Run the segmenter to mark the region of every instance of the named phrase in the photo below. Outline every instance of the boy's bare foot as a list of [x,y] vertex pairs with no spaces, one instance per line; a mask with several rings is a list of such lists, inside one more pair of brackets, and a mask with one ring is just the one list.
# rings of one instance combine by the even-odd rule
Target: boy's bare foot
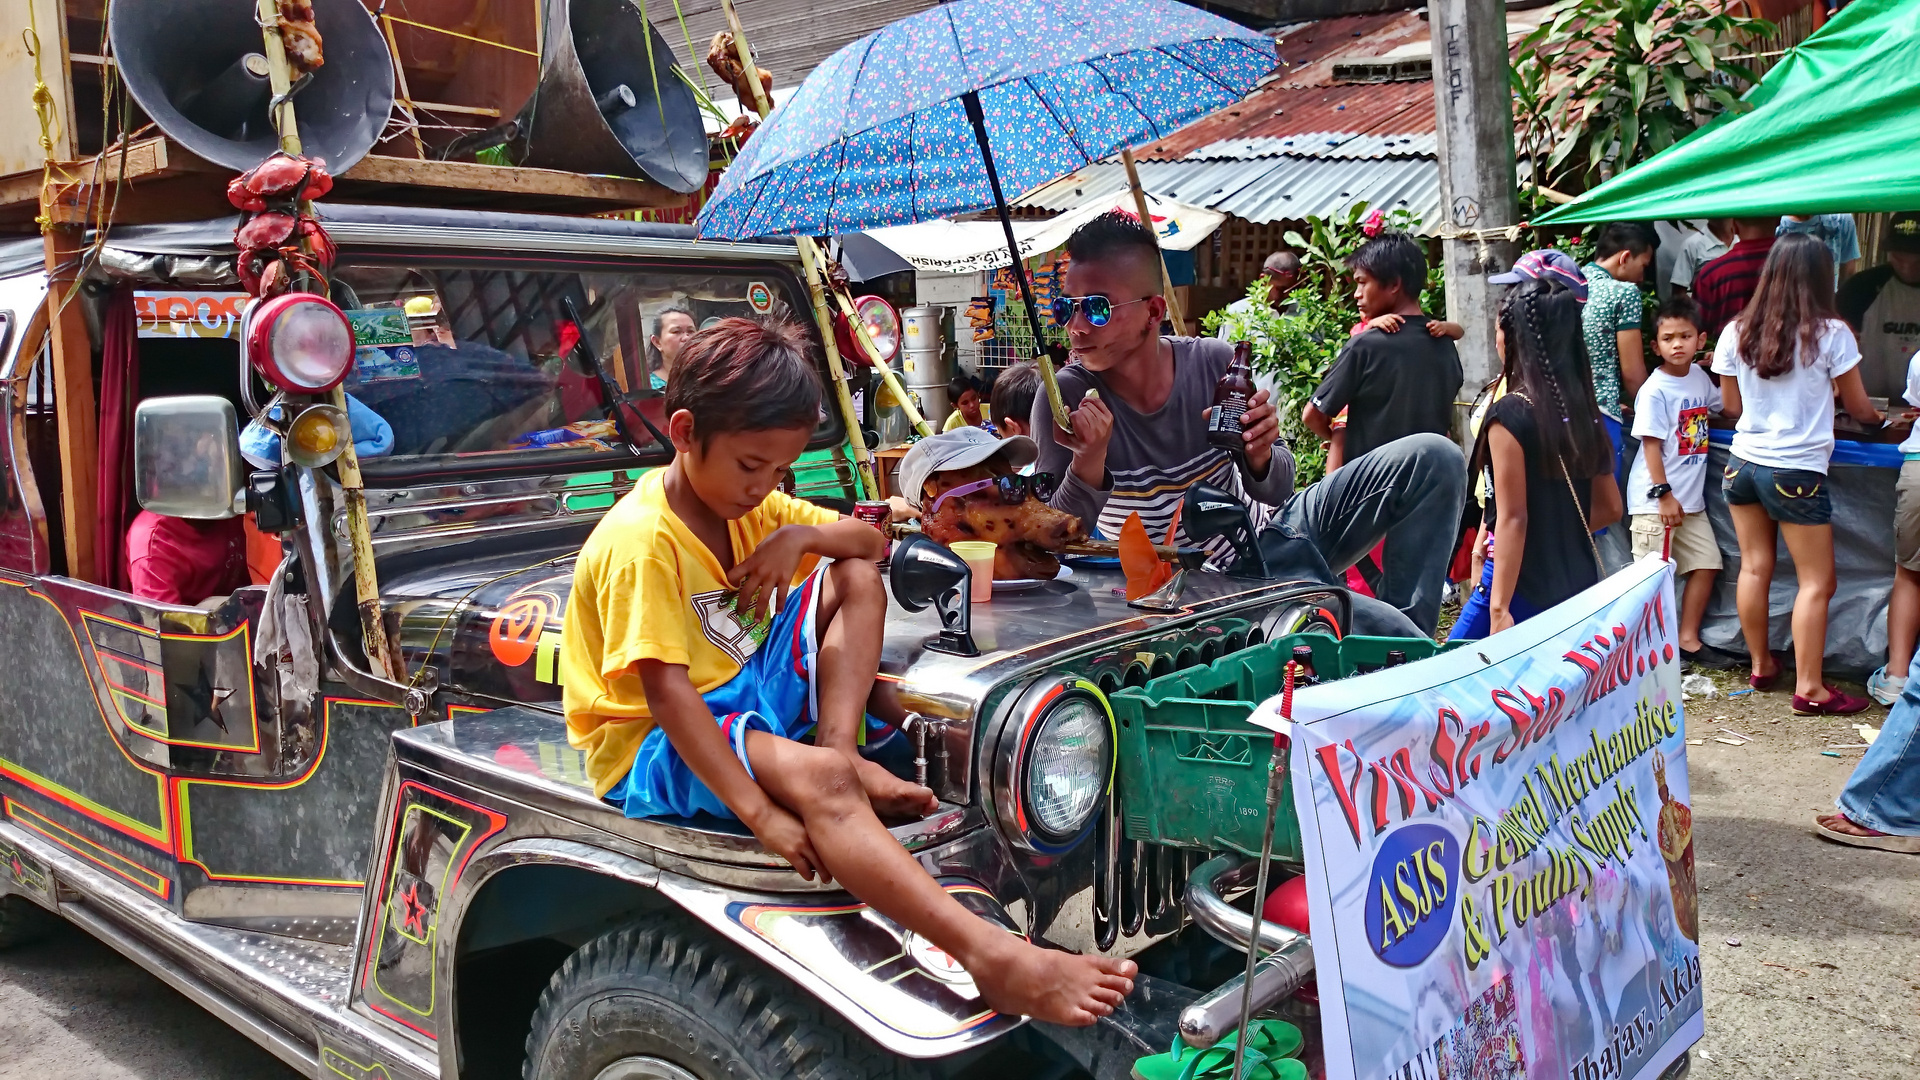
[[881,765],[861,757],[857,753],[852,756],[856,773],[876,814],[884,818],[922,818],[938,810],[938,801],[931,789],[895,776]]
[[1067,1026],[1088,1026],[1112,1012],[1133,989],[1133,977],[1139,968],[1131,961],[1045,949],[1008,934],[1003,945],[996,944],[988,954],[967,966],[986,1002],[1000,1012]]

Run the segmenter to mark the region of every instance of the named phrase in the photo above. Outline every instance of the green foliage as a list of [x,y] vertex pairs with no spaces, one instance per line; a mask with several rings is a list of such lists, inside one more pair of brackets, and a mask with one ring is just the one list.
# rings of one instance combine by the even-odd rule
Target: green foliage
[[1771,36],[1776,28],[1765,20],[1729,14],[1723,5],[1702,0],[1561,0],[1547,20],[1520,42],[1510,74],[1516,120],[1522,133],[1521,154],[1530,162],[1535,183],[1559,184],[1572,180],[1595,184],[1672,145],[1721,112],[1738,112],[1747,107],[1737,96],[1757,79],[1749,69],[1727,58],[1733,44]]
[[[1210,336],[1228,326],[1228,338],[1252,343],[1255,370],[1273,381],[1282,435],[1296,457],[1298,483],[1303,486],[1324,476],[1326,455],[1317,435],[1300,422],[1303,408],[1349,339],[1350,329],[1361,320],[1343,260],[1367,239],[1364,229],[1371,210],[1362,202],[1337,219],[1309,218],[1305,234],[1289,230],[1283,239],[1303,263],[1299,285],[1287,296],[1287,311],[1278,313],[1268,304],[1266,279],[1256,279],[1248,289],[1246,311],[1211,311],[1201,322]],[[1440,315],[1445,305],[1438,266],[1430,268],[1422,309]],[[1399,209],[1381,216],[1383,229],[1412,232],[1419,223],[1409,212]]]

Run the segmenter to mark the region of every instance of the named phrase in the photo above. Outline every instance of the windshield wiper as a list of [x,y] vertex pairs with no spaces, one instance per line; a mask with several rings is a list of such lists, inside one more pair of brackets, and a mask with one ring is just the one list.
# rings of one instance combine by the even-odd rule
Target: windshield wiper
[[566,315],[575,325],[578,335],[575,351],[589,371],[597,380],[608,403],[608,412],[620,437],[626,442],[630,453],[636,456],[641,455],[641,446],[633,436],[624,415],[629,407],[658,445],[664,448],[672,446],[668,437],[652,424],[645,415],[618,386],[605,369],[587,335],[587,328],[572,297],[561,297],[561,303]]

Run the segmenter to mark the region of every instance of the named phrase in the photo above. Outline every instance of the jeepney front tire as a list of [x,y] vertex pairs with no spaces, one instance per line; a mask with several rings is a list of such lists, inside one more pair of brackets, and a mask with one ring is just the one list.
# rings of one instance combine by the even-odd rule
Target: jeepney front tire
[[[788,980],[685,915],[670,913],[595,938],[568,958],[543,993],[528,1036],[523,1080],[595,1080],[604,1074],[646,1076],[673,1072],[645,1068],[642,1063],[665,1062],[704,1080],[847,1080],[858,1078],[920,1079],[927,1074],[913,1062],[887,1053]],[[632,1069],[611,1070],[624,1060],[635,1063]]]
[[25,897],[17,895],[0,896],[0,950],[33,943],[47,937],[63,920]]

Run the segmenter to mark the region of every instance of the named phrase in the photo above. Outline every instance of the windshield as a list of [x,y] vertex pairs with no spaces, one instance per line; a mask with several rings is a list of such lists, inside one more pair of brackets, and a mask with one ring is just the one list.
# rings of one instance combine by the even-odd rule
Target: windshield
[[[673,266],[587,273],[576,269],[530,269],[436,262],[428,265],[348,263],[336,268],[332,293],[355,327],[356,366],[344,384],[349,395],[392,427],[391,451],[362,461],[370,480],[406,478],[423,473],[549,472],[630,464],[629,441],[647,463],[659,463],[672,453],[655,432],[666,427],[661,400],[680,349],[692,332],[730,316],[792,319],[806,315],[791,276],[767,265],[737,269]],[[829,414],[817,435],[826,440],[838,432]],[[621,396],[626,407],[609,408]]]

